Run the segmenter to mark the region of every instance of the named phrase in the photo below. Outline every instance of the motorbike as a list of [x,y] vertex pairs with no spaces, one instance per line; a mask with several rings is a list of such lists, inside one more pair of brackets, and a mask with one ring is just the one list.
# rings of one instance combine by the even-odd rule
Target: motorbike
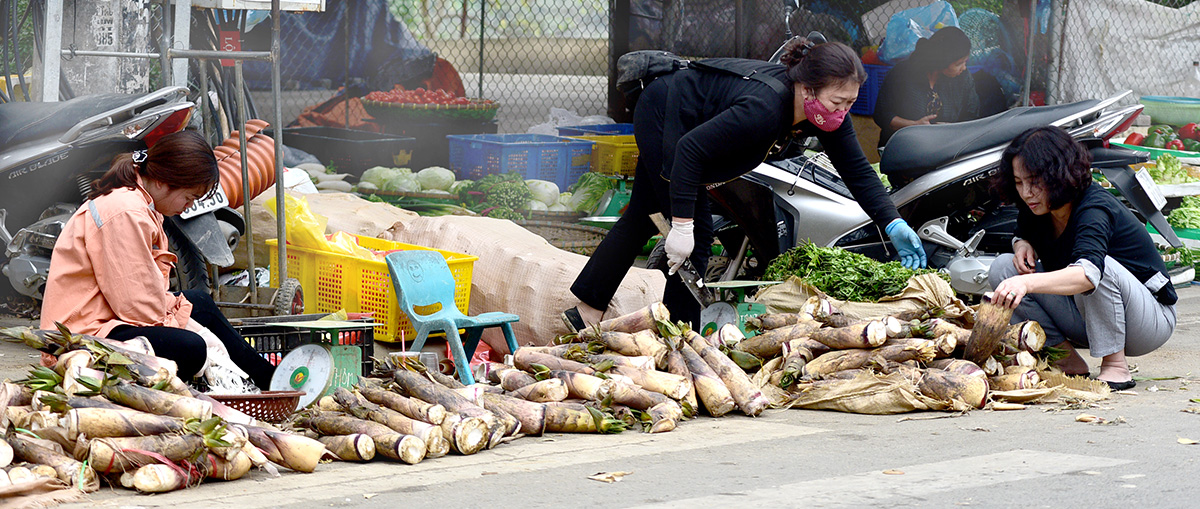
[[[889,193],[901,216],[916,230],[926,250],[929,267],[946,271],[956,292],[979,296],[990,289],[987,282],[988,268],[998,254],[1010,251],[1018,209],[990,192],[991,178],[998,173],[1002,151],[1014,137],[1032,127],[1048,125],[1063,127],[1092,154],[1093,168],[1100,170],[1136,214],[1154,226],[1175,248],[1181,245],[1161,211],[1166,200],[1149,177],[1131,167],[1148,159],[1147,153],[1109,147],[1106,140],[1129,127],[1143,106],[1116,106],[1130,91],[1102,100],[1089,100],[1055,106],[1015,108],[986,118],[962,123],[907,127],[897,132],[883,152],[879,170],[898,186]],[[744,270],[749,250],[759,271],[778,254],[804,242],[845,249],[885,261],[896,258],[889,240],[860,207],[825,156],[791,155],[766,161],[739,179],[709,188],[716,209],[737,227],[719,231],[725,246],[741,246],[725,265],[710,268],[709,279],[730,280]]]
[[[109,94],[86,96],[62,102],[42,103],[25,102],[0,104],[0,211],[0,245],[4,246],[0,270],[16,293],[38,300],[42,298],[50,265],[51,251],[65,224],[90,192],[92,182],[105,173],[115,155],[149,147],[163,136],[187,128],[195,105],[188,100],[185,87],[167,87],[144,95]],[[176,290],[209,288],[208,265],[229,266],[234,262],[233,250],[245,227],[241,214],[230,208],[222,190],[196,203],[180,216],[165,218],[164,229],[178,261],[172,285]]]

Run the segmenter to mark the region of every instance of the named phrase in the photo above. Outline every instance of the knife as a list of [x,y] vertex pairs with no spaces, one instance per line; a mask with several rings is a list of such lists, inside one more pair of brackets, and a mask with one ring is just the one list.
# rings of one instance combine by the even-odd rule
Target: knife
[[[685,259],[684,263],[676,272],[681,278],[685,285],[697,301],[702,307],[706,307],[716,301],[712,293],[708,288],[704,286],[704,282],[694,267],[689,259]],[[661,213],[656,212],[649,216],[659,231],[665,239],[671,228],[670,224]]]

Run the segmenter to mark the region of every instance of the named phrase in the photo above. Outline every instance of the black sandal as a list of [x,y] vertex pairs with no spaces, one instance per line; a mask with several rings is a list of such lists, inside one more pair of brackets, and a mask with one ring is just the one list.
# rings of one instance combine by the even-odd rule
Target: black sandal
[[586,328],[586,326],[576,306],[562,312],[560,316],[564,324],[572,334],[577,334],[582,330]]
[[1124,382],[1105,381],[1112,391],[1120,391],[1132,389],[1136,386],[1136,382],[1132,379]]

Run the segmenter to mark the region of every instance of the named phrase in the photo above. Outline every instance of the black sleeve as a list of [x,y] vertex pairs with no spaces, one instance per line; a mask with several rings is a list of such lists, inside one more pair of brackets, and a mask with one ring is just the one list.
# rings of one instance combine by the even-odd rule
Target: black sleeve
[[1114,226],[1114,218],[1110,211],[1103,207],[1094,206],[1090,207],[1082,207],[1077,211],[1075,235],[1069,264],[1084,258],[1089,261],[1103,273],[1104,267],[1104,262],[1109,250],[1109,244]]
[[968,71],[964,71],[963,75],[965,76],[962,92],[964,97],[964,104],[960,121],[968,121],[980,118],[980,101],[972,75]]
[[883,131],[891,131],[891,119],[899,115],[896,111],[897,97],[898,92],[896,83],[899,79],[898,73],[893,73],[889,72],[885,77],[877,97],[873,114],[874,121]]
[[[729,168],[708,168],[720,165],[719,161],[758,157],[753,161],[746,161],[747,171],[763,159],[774,142],[774,133],[777,133],[781,100],[772,92],[767,95],[748,94],[740,97],[727,109],[683,135],[677,142],[670,172],[671,217],[694,218],[696,196],[703,185],[721,177]],[[728,178],[733,178],[745,172],[736,172]]]
[[851,121],[848,117],[834,132],[821,131],[817,136],[835,168],[859,204],[880,228],[884,228],[893,220],[900,217],[898,212],[880,179],[869,163],[859,144]]

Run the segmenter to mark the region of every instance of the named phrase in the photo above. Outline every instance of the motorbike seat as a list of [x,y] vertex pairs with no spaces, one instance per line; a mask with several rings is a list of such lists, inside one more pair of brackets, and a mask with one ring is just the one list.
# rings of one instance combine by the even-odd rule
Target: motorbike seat
[[1016,108],[980,119],[957,123],[910,126],[898,130],[888,142],[883,152],[880,163],[881,172],[902,182],[910,181],[964,155],[1006,144],[1022,132],[1033,127],[1044,126],[1068,116],[1094,107],[1099,101],[1095,100],[1087,100],[1079,102],[1050,106]]
[[82,120],[129,103],[147,94],[134,95],[130,94],[98,94],[78,97],[67,101],[57,102],[12,102],[0,105],[0,149],[8,149],[28,142],[60,136]]

